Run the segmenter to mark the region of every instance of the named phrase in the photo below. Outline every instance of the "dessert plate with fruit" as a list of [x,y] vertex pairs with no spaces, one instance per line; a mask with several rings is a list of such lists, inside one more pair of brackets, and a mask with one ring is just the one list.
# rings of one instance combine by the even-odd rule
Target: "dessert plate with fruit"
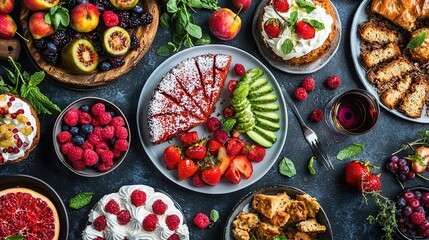
[[59,0],[50,1],[40,0],[36,1],[24,1],[24,6],[21,11],[20,18],[24,37],[29,40],[26,44],[26,49],[36,64],[58,83],[63,86],[72,88],[83,89],[97,87],[111,82],[135,67],[149,49],[157,31],[159,14],[158,6],[155,0],[129,0],[125,1],[117,0],[64,1],[64,4],[59,4]]
[[252,184],[264,176],[277,159],[284,145],[288,123],[286,105],[278,83],[268,69],[254,57],[239,49],[223,45],[209,45],[188,49],[169,58],[156,69],[148,79],[141,93],[137,110],[137,120],[138,132],[142,145],[153,164],[169,179],[182,187],[203,193],[222,194],[237,191]]

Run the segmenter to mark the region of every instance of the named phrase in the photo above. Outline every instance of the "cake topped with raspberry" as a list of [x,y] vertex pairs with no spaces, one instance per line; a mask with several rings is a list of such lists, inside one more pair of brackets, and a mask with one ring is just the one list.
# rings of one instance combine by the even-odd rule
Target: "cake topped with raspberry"
[[139,239],[176,239],[185,240],[189,239],[189,231],[182,213],[176,206],[171,198],[165,194],[160,192],[156,192],[152,187],[144,185],[128,185],[120,188],[118,192],[106,195],[99,201],[89,215],[89,221],[91,224],[86,227],[82,233],[82,240],[105,239],[126,239],[130,240]]
[[16,95],[8,94],[1,94],[0,97],[0,165],[3,165],[7,163],[15,163],[24,160],[33,149],[34,149],[38,142],[40,137],[40,124],[36,113],[32,106],[25,100]]

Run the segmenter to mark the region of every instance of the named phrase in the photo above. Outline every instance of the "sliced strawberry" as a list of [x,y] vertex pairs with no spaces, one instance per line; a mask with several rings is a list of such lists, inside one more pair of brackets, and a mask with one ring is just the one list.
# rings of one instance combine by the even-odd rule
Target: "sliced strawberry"
[[218,151],[217,161],[217,165],[220,169],[221,170],[221,174],[223,175],[230,164],[231,162],[231,157],[229,156],[228,155],[225,147],[223,146],[221,146]]
[[244,178],[249,179],[253,172],[253,167],[251,163],[247,158],[246,156],[242,155],[238,155],[233,158],[231,164],[242,174]]
[[301,38],[306,39],[310,39],[314,38],[315,34],[315,28],[308,23],[303,21],[298,21],[296,24],[296,29],[297,33]]
[[179,136],[180,138],[181,143],[183,147],[188,147],[197,142],[199,138],[198,135],[199,134],[195,131],[191,131],[191,132],[184,133]]
[[[238,138],[234,137],[232,138],[225,143],[227,154],[232,157],[233,157],[237,155],[242,152],[243,146],[243,142]],[[244,146],[245,148],[245,143]]]
[[209,151],[212,156],[216,155],[220,147],[222,147],[222,144],[216,140],[212,139],[208,141],[207,146],[207,150]]
[[253,145],[249,148],[248,152],[247,157],[250,161],[255,162],[260,162],[264,159],[266,152],[265,148],[261,146],[257,145]]
[[227,169],[225,172],[225,175],[224,175],[227,180],[233,183],[238,184],[241,180],[240,172],[238,170],[232,163]]
[[233,94],[233,92],[235,89],[238,82],[237,80],[230,80],[227,85],[227,88],[230,93]]
[[289,5],[287,0],[274,0],[273,2],[273,6],[276,11],[280,12],[284,13],[282,12],[287,12],[288,8],[289,10]]
[[206,169],[205,168],[202,172],[202,179],[205,183],[209,185],[214,186],[218,184],[221,178],[222,174],[220,168],[216,166],[213,166],[213,167]]
[[417,148],[415,152],[422,157],[423,157],[423,163],[426,165],[423,165],[415,160],[412,164],[412,168],[415,173],[419,173],[423,172],[427,170],[427,166],[429,163],[429,148],[427,147],[422,146],[418,148]]
[[179,163],[182,159],[182,149],[176,146],[168,146],[164,151],[163,155],[163,159],[167,167],[167,169],[176,169]]
[[358,186],[357,184],[357,188],[360,192],[365,193],[377,192],[379,191],[381,186],[381,182],[379,176],[374,174],[365,174],[361,180],[360,180]]
[[189,159],[185,159],[185,160],[180,161],[178,165],[178,178],[179,180],[183,180],[192,176],[198,171],[199,167],[195,162]]
[[201,140],[196,143],[195,143],[186,150],[186,156],[191,159],[194,160],[198,161],[202,160],[206,157],[207,151],[207,149],[205,145],[206,139],[202,139],[204,140]]
[[269,38],[277,38],[280,34],[282,30],[282,25],[279,19],[275,18],[269,18],[264,24],[264,29]]

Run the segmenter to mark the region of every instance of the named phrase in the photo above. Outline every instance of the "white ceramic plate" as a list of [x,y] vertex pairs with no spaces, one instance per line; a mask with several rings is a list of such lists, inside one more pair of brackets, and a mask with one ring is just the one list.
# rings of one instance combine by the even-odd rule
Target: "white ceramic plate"
[[[383,108],[397,116],[406,120],[421,123],[429,123],[429,117],[425,116],[425,114],[422,114],[422,117],[418,118],[411,118],[406,116],[397,110],[387,108],[380,100],[377,92],[372,84],[368,80],[364,69],[361,65],[359,59],[360,54],[361,50],[360,43],[361,40],[358,32],[358,28],[359,24],[363,23],[368,21],[368,16],[366,10],[367,6],[370,4],[371,0],[364,0],[360,5],[355,14],[352,24],[350,38],[351,49],[353,62],[359,78],[363,84],[366,89],[375,96],[378,102]],[[426,112],[426,105],[422,112]]]
[[[173,182],[185,188],[198,192],[210,194],[224,194],[240,190],[258,181],[272,166],[276,161],[285,143],[288,123],[286,105],[281,89],[272,73],[258,60],[249,54],[237,48],[224,45],[207,45],[187,49],[176,54],[169,58],[156,68],[147,80],[141,92],[137,109],[137,118],[138,134],[144,149],[152,162],[158,169],[163,174]],[[242,179],[239,184],[233,184],[222,178],[221,182],[215,186],[210,186],[206,185],[200,188],[194,186],[191,179],[180,181],[177,178],[177,170],[167,170],[163,161],[162,156],[165,148],[170,145],[179,145],[179,141],[175,138],[171,141],[156,145],[152,144],[149,139],[148,124],[147,118],[148,106],[153,92],[159,83],[162,77],[173,67],[183,60],[207,53],[217,54],[218,53],[228,54],[232,56],[232,60],[231,67],[220,98],[216,105],[216,109],[211,116],[222,116],[222,111],[229,103],[229,93],[226,87],[228,81],[232,79],[238,79],[238,77],[234,72],[232,67],[236,63],[240,63],[244,65],[246,69],[258,68],[264,71],[264,75],[269,79],[269,84],[274,87],[274,92],[278,97],[277,102],[281,108],[278,112],[280,119],[281,129],[276,133],[278,138],[277,141],[271,148],[267,149],[265,159],[259,163],[253,163],[254,174],[248,179]],[[208,132],[204,126],[198,126],[192,130],[198,131],[200,138],[213,138],[213,135]]]
[[336,34],[331,47],[322,57],[314,62],[300,66],[293,66],[277,60],[273,57],[269,51],[262,42],[259,37],[258,18],[266,4],[268,0],[262,0],[257,7],[254,15],[253,24],[252,30],[254,38],[259,50],[262,55],[271,65],[279,70],[287,73],[298,74],[309,74],[317,71],[324,67],[335,54],[339,47],[341,39],[341,21],[339,15],[335,6],[331,3],[335,11],[336,18],[335,23]]

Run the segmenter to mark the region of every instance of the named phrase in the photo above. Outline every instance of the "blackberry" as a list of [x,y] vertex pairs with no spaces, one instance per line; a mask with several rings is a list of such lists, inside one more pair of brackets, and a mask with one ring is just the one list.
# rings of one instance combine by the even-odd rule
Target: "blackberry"
[[92,0],[93,4],[98,8],[100,8],[104,10],[110,10],[114,9],[113,5],[111,4],[109,0]]
[[138,49],[140,47],[140,43],[139,40],[135,34],[133,33],[131,36],[131,41],[130,48],[134,50]]
[[71,9],[78,5],[78,1],[76,0],[64,0],[64,5],[66,8]]
[[125,64],[125,60],[121,57],[113,57],[109,59],[109,63],[110,63],[112,68],[117,68],[123,66]]
[[118,17],[119,23],[118,25],[123,28],[128,28],[129,26],[130,19],[130,15],[129,12],[125,11],[120,11],[117,13]]
[[109,61],[105,60],[107,61],[103,61],[101,65],[100,63],[100,69],[103,71],[107,71],[111,69],[112,67],[112,66]]
[[103,48],[101,44],[100,43],[96,43],[95,42],[94,47],[99,56],[105,56],[106,54],[106,53]]
[[55,45],[59,47],[63,47],[65,45],[70,41],[70,37],[67,35],[65,31],[60,30],[56,32],[51,36],[51,42]]
[[47,41],[43,38],[40,39],[36,40],[35,41],[35,48],[39,51],[41,52],[45,50],[47,46],[45,45],[47,45]]
[[56,65],[59,61],[59,51],[56,45],[51,42],[48,42],[46,45],[46,49],[43,53],[43,56],[46,62],[52,65]]
[[152,23],[153,19],[153,15],[151,13],[147,12],[143,12],[141,16],[142,22],[144,24],[148,24]]
[[139,14],[134,12],[133,11],[130,15],[129,27],[132,28],[136,28],[142,25],[143,24],[143,20],[141,19]]

